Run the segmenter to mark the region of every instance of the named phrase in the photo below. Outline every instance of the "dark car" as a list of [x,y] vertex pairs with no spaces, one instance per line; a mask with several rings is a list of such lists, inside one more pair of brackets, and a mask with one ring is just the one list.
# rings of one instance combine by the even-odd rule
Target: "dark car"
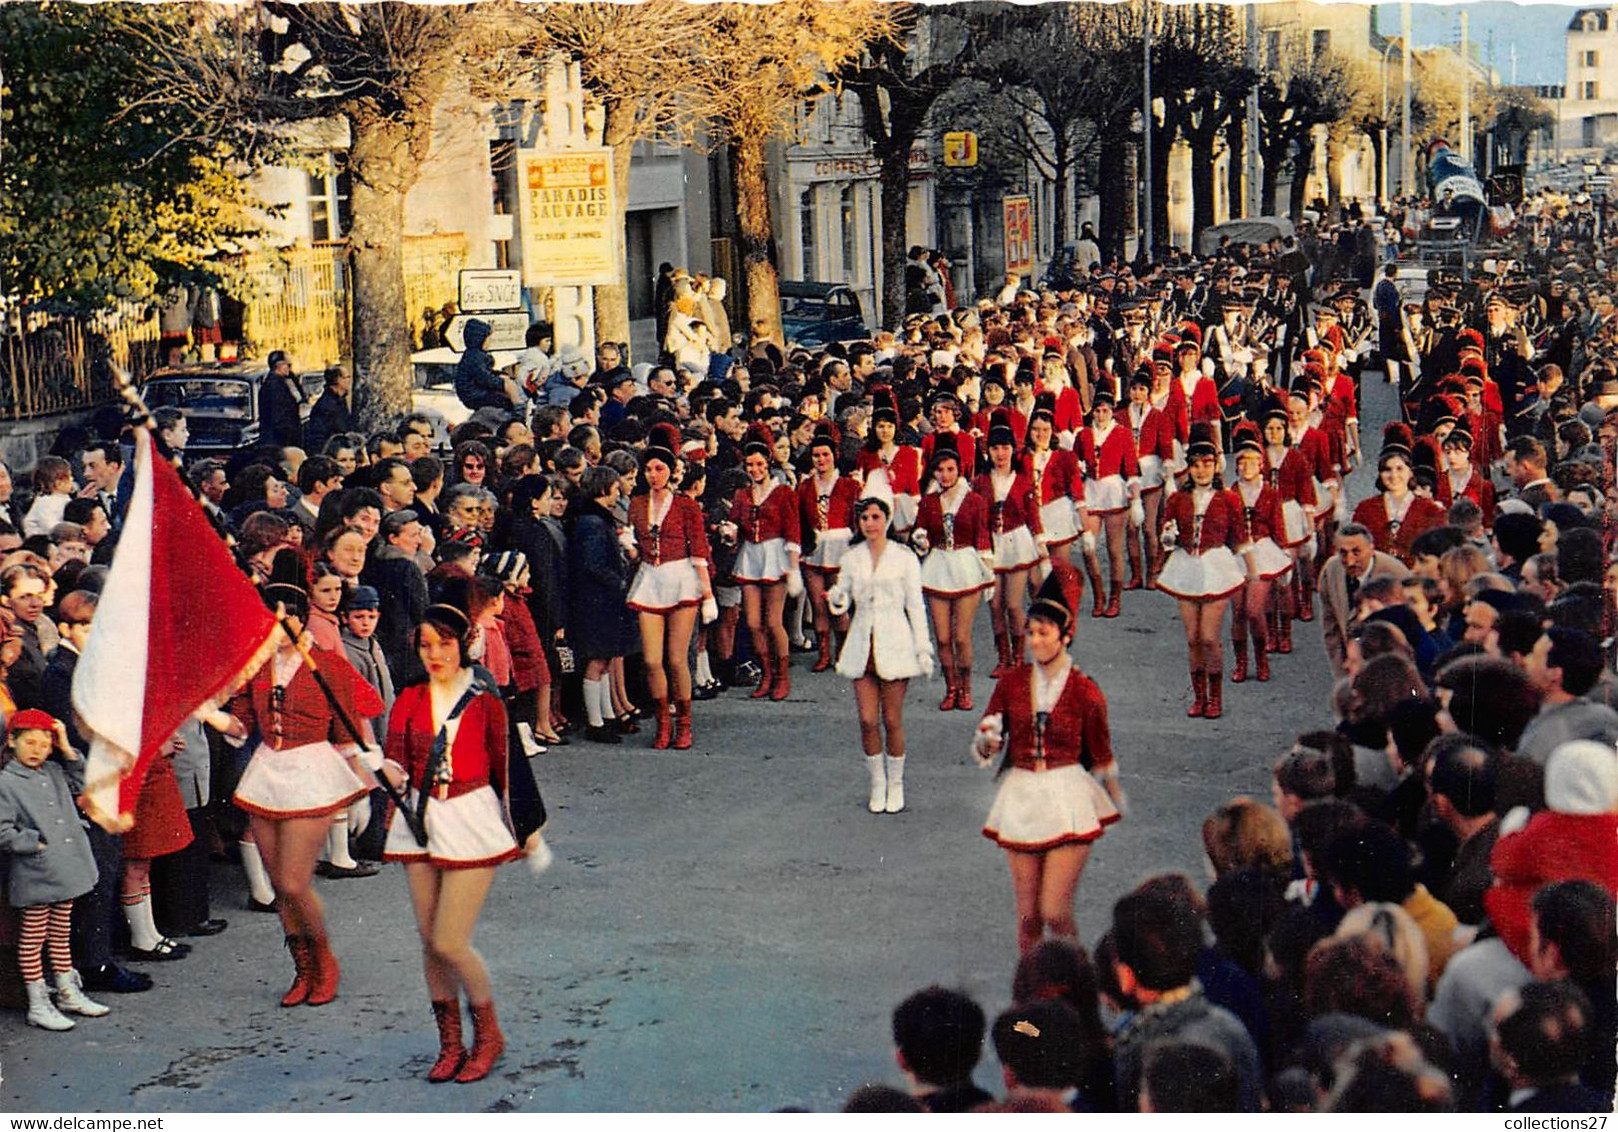
[[[159,371],[141,386],[140,394],[150,410],[173,406],[185,410],[190,436],[186,453],[192,458],[227,454],[238,449],[251,447],[259,441],[258,394],[265,372],[261,364],[238,364],[221,366],[201,366]],[[298,375],[304,394],[304,417],[324,386],[323,370]]]
[[782,281],[779,286],[782,308],[783,333],[787,341],[807,347],[823,346],[831,343],[869,339],[872,333],[867,327],[858,294],[846,285],[811,281]]

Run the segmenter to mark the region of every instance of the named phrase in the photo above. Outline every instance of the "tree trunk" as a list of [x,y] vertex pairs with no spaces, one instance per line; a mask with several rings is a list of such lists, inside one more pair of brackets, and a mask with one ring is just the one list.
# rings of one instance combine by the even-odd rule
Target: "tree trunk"
[[1216,132],[1205,127],[1186,132],[1191,151],[1192,167],[1193,218],[1190,245],[1193,250],[1197,248],[1201,232],[1215,224],[1215,196],[1216,180],[1214,146]]
[[352,304],[351,347],[356,385],[365,395],[356,399],[363,407],[365,428],[388,425],[412,411],[414,382],[411,335],[406,311],[403,260],[404,208],[406,195],[417,176],[418,163],[400,159],[411,143],[413,131],[429,132],[431,120],[411,122],[374,114],[350,114],[351,143],[347,160],[352,177],[352,226],[349,234]]
[[1070,189],[1072,158],[1072,140],[1066,128],[1056,130],[1054,172],[1053,249],[1059,256],[1071,239]]
[[[613,170],[616,193],[616,214],[608,223],[619,236],[621,249],[627,247],[627,210],[630,188],[631,158],[634,142],[627,129],[622,128],[613,111],[609,107],[604,135],[613,152]],[[594,326],[596,343],[611,342],[627,343],[631,340],[628,279],[622,285],[602,285],[594,288]],[[660,341],[655,347],[654,353],[663,349]],[[642,360],[655,362],[656,356]]]
[[1173,144],[1178,135],[1177,124],[1167,119],[1167,110],[1163,124],[1153,123],[1151,164],[1152,192],[1152,241],[1155,252],[1160,256],[1166,252],[1171,243],[1170,202],[1170,167]]
[[1332,131],[1327,137],[1326,143],[1327,161],[1327,184],[1329,212],[1333,222],[1340,222],[1343,210],[1342,191],[1343,164],[1346,151],[1346,143]]
[[732,152],[743,273],[746,281],[748,332],[751,341],[767,339],[784,345],[781,321],[778,269],[773,238],[764,138],[755,130],[735,139]]
[[1306,132],[1295,139],[1295,147],[1292,159],[1292,178],[1289,195],[1289,215],[1295,222],[1301,217],[1306,205],[1308,174],[1313,145],[1311,134]]
[[1385,167],[1386,163],[1385,150],[1381,140],[1385,136],[1379,129],[1378,136],[1373,145],[1374,164],[1373,171],[1375,182],[1373,188],[1379,202],[1379,208],[1384,203],[1382,190],[1385,183],[1386,171]]
[[905,281],[907,220],[909,197],[909,155],[913,138],[910,134],[890,138],[880,155],[880,193],[879,206],[881,226],[882,296],[879,325],[896,329],[903,319],[906,305]]
[[1104,187],[1099,200],[1099,237],[1103,259],[1108,262],[1121,261],[1124,254],[1126,235],[1133,226],[1130,204],[1134,196],[1133,183],[1126,185],[1126,154],[1131,144],[1128,134],[1121,132],[1110,132],[1103,137],[1099,152],[1099,184]]
[[1226,175],[1229,219],[1245,218],[1247,197],[1245,177],[1245,106],[1235,106],[1227,119],[1224,130],[1228,158]]
[[[1263,215],[1277,215],[1278,190],[1280,170],[1285,161],[1287,146],[1270,144],[1264,147],[1261,153],[1262,162],[1260,207]],[[1292,219],[1297,219],[1295,214]]]

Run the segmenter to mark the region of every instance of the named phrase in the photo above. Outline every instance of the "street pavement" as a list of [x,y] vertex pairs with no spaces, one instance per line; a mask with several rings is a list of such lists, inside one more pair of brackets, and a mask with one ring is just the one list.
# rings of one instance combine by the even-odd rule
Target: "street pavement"
[[[865,1082],[903,1083],[893,1061],[889,1013],[910,992],[933,983],[965,989],[993,1016],[1008,1006],[1016,951],[1013,897],[1003,853],[979,833],[996,785],[967,755],[976,714],[936,712],[942,681],[914,681],[907,701],[907,811],[870,815],[850,684],[833,673],[811,676],[800,658],[786,703],[750,702],[741,691],[695,707],[696,746],[689,752],[651,752],[647,730],[616,747],[577,742],[532,761],[550,810],[555,866],[537,878],[519,863],[501,870],[476,939],[490,967],[509,1049],[490,1079],[468,1086],[424,1082],[437,1048],[402,871],[393,865],[372,879],[318,881],[344,975],[340,999],[323,1009],[277,1007],[291,970],[275,917],[245,911],[245,888],[234,866],[216,867],[216,909],[231,925],[183,961],[148,965],[158,986],[146,995],[106,996],[113,1013],[60,1036],[26,1028],[17,1012],[0,1017],[0,1111],[765,1111],[788,1105],[833,1112]],[[1191,720],[1184,643],[1174,603],[1163,594],[1129,593],[1117,620],[1080,618],[1074,656],[1107,694],[1129,814],[1098,843],[1077,896],[1077,920],[1086,943],[1105,932],[1113,902],[1146,876],[1175,870],[1206,884],[1199,825],[1217,804],[1241,793],[1268,799],[1268,767],[1300,731],[1328,725],[1329,674],[1316,622],[1296,626],[1294,654],[1275,658],[1275,680],[1227,687],[1222,720]],[[1365,450],[1374,454],[1395,399],[1378,375],[1365,376]],[[987,703],[993,650],[984,613],[978,627],[976,701]],[[1362,467],[1351,480],[1351,499],[1371,493],[1374,469]],[[1000,1092],[992,1051],[986,1050],[977,1081]]]

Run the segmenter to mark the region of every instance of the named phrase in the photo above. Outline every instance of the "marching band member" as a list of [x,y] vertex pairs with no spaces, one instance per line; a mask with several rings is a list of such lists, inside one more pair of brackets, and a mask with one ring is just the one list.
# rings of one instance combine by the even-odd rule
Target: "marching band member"
[[[1124,589],[1139,589],[1146,585],[1154,585],[1162,563],[1158,535],[1161,509],[1167,485],[1172,483],[1176,457],[1175,426],[1168,413],[1153,403],[1154,369],[1144,368],[1135,373],[1129,383],[1129,404],[1124,418],[1135,443],[1140,470],[1143,523],[1131,525],[1127,535],[1130,578]],[[1163,371],[1165,379],[1169,377],[1165,365]]]
[[1287,412],[1277,409],[1267,414],[1263,423],[1263,433],[1267,483],[1276,491],[1281,503],[1283,526],[1275,537],[1293,558],[1295,566],[1291,583],[1273,587],[1270,620],[1270,639],[1279,653],[1292,652],[1291,621],[1298,612],[1294,598],[1299,573],[1312,573],[1315,547],[1312,511],[1316,504],[1315,483],[1310,466],[1301,449],[1289,444]]
[[1019,471],[1014,460],[1015,438],[1008,424],[996,422],[986,437],[991,469],[976,479],[972,489],[983,498],[988,514],[993,547],[995,584],[991,601],[991,617],[1000,660],[992,677],[1021,662],[1024,630],[1024,603],[1030,572],[1047,554],[1039,539],[1042,532],[1038,490],[1030,476]]
[[787,596],[800,596],[804,588],[799,566],[801,544],[798,508],[793,488],[774,482],[770,477],[771,447],[768,429],[755,424],[753,437],[743,447],[743,469],[750,482],[734,494],[726,530],[740,540],[733,575],[742,589],[744,614],[763,675],[750,698],[781,701],[790,694],[789,643],[782,616]]
[[1413,463],[1412,449],[1413,439],[1409,427],[1395,420],[1384,429],[1384,443],[1377,463],[1380,494],[1362,501],[1354,510],[1353,521],[1372,532],[1375,549],[1392,555],[1408,566],[1413,563],[1410,546],[1417,536],[1445,522],[1445,511],[1430,499],[1423,498],[1412,491]]
[[[823,672],[833,665],[833,626],[826,599],[827,590],[836,583],[840,561],[852,538],[854,505],[861,495],[860,485],[851,477],[840,475],[837,466],[837,445],[829,430],[818,428],[810,444],[811,473],[798,484],[798,504],[801,530],[813,535],[813,548],[802,560],[805,587],[811,604],[818,647],[818,656],[811,672]],[[839,633],[846,632],[847,620],[839,616],[836,627]]]
[[[1085,476],[1083,491],[1085,501],[1083,547],[1096,598],[1091,617],[1115,617],[1119,615],[1124,572],[1126,531],[1132,505],[1139,500],[1141,479],[1138,459],[1131,431],[1115,423],[1113,398],[1105,389],[1095,393],[1090,424],[1080,431],[1076,447]],[[1109,562],[1109,589],[1104,603],[1096,550],[1097,534],[1105,529]]]
[[1268,681],[1271,674],[1268,656],[1272,642],[1268,625],[1272,583],[1279,581],[1284,588],[1286,576],[1294,569],[1294,560],[1280,544],[1286,537],[1281,494],[1265,481],[1266,455],[1256,427],[1244,421],[1232,436],[1236,441],[1235,464],[1238,481],[1232,491],[1240,507],[1240,535],[1237,549],[1246,573],[1246,584],[1235,600],[1231,632],[1235,662],[1231,677],[1232,683],[1246,682],[1248,671],[1248,637],[1252,638],[1257,680]]
[[922,584],[948,689],[938,710],[971,710],[972,623],[983,594],[995,585],[991,567],[994,561],[988,511],[982,496],[972,491],[961,471],[962,459],[955,446],[956,438],[947,434],[937,441],[929,467],[928,480],[937,490],[923,495],[911,543],[923,557]]

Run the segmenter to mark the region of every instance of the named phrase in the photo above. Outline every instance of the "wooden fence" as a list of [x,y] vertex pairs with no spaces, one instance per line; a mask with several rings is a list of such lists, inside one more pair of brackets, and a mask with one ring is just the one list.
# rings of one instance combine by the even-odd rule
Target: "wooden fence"
[[131,304],[87,318],[31,313],[20,316],[0,332],[0,420],[20,420],[66,411],[92,408],[116,399],[109,361],[135,374],[147,373],[158,364],[159,325],[155,315],[148,316],[139,306]]

